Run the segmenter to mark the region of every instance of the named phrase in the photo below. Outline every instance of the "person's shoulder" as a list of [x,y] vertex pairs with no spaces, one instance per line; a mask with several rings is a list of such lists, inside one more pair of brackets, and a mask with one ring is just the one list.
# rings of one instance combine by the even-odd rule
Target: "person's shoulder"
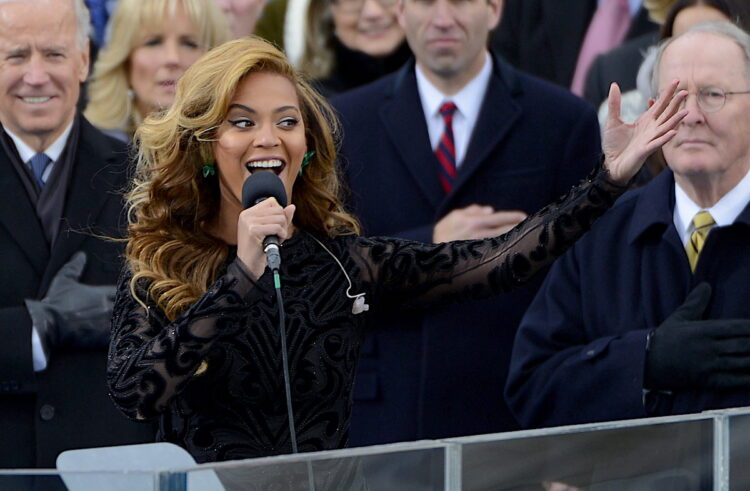
[[594,223],[590,232],[590,237],[585,237],[586,240],[581,241],[583,247],[587,244],[596,248],[600,248],[603,240],[613,240],[614,237],[623,237],[630,232],[632,222],[639,210],[639,203],[643,196],[646,186],[630,190],[620,196],[607,212]]
[[533,104],[540,102],[550,105],[547,109],[551,112],[556,112],[562,114],[575,114],[588,113],[595,116],[596,112],[594,107],[587,101],[571,93],[568,89],[552,83],[548,81],[527,73],[519,71],[518,74],[520,84],[528,101]]
[[106,134],[81,117],[77,149],[77,160],[82,163],[86,162],[89,169],[92,161],[96,163],[96,176],[103,178],[113,186],[119,186],[128,179],[132,154],[129,144],[121,140]]
[[128,142],[124,140],[114,133],[108,133],[101,130],[89,122],[85,117],[81,116],[79,145],[89,145],[106,154],[112,153],[118,155],[123,153],[127,154],[128,148]]
[[571,93],[568,89],[516,68],[499,56],[495,54],[495,62],[497,66],[495,74],[503,79],[511,92],[519,103],[534,108],[538,108],[551,113],[566,114],[570,115],[572,113],[578,115],[585,113],[595,117],[595,108],[585,100]]
[[402,68],[390,74],[384,76],[374,81],[356,88],[346,91],[330,98],[331,105],[340,111],[357,110],[361,110],[362,106],[381,100],[392,94],[395,89],[398,80],[403,77],[405,68]]

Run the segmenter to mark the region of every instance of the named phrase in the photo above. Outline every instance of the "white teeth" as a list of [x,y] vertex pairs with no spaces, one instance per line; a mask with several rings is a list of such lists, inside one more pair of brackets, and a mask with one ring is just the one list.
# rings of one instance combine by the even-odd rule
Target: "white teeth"
[[283,166],[281,160],[264,160],[262,161],[257,161],[248,163],[247,166],[249,168],[274,168]]
[[51,99],[49,98],[51,97],[23,97],[24,102],[34,104],[38,104],[43,103]]

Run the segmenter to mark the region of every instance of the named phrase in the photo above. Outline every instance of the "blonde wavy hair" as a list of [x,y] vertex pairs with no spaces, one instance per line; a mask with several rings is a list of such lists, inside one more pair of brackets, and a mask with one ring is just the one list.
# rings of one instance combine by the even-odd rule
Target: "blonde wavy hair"
[[178,82],[175,102],[166,112],[149,116],[135,133],[135,141],[139,151],[133,189],[128,193],[129,229],[126,258],[132,273],[131,292],[135,295],[137,280],[148,280],[149,294],[170,319],[176,318],[184,309],[197,300],[218,277],[228,255],[228,244],[207,233],[207,227],[217,215],[219,204],[219,179],[202,177],[202,165],[213,161],[212,146],[218,128],[224,120],[236,89],[245,76],[255,72],[270,72],[284,76],[295,85],[305,126],[307,148],[315,153],[303,176],[296,179],[292,194],[296,209],[294,221],[298,228],[333,236],[359,233],[359,223],[344,210],[340,196],[341,181],[336,159],[336,144],[339,126],[330,106],[293,68],[283,54],[269,43],[254,36],[229,42],[210,51],[189,68]]
[[129,62],[131,54],[140,42],[144,30],[161,31],[164,20],[172,18],[176,15],[176,9],[181,5],[198,33],[198,41],[201,47],[207,51],[231,39],[227,19],[212,0],[118,0],[117,7],[111,20],[110,40],[104,49],[99,53],[88,89],[89,102],[84,114],[91,123],[101,129],[113,131],[121,131],[131,136],[142,119],[136,108],[130,92],[129,75]]

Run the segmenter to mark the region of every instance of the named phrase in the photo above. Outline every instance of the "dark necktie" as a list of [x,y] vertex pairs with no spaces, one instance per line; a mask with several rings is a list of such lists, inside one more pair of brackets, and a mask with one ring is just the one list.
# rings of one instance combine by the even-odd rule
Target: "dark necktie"
[[447,194],[452,191],[454,182],[456,177],[456,156],[454,138],[452,125],[453,117],[457,107],[453,102],[446,102],[441,105],[439,111],[443,118],[445,126],[435,153],[439,164],[439,172],[438,176],[443,189]]
[[43,153],[38,153],[33,156],[29,161],[32,170],[40,189],[43,189],[45,184],[42,178],[45,170],[51,161],[47,155]]

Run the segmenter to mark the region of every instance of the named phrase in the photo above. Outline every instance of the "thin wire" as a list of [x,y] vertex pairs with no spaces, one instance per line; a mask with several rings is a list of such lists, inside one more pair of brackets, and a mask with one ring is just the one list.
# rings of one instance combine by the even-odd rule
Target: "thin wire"
[[278,270],[273,270],[276,297],[279,311],[279,327],[281,342],[283,376],[284,380],[289,428],[292,450],[294,454],[298,453],[296,434],[291,395],[291,389],[287,348],[286,340],[285,317],[285,312],[281,290],[281,284]]
[[311,234],[307,234],[315,241],[333,258],[338,265],[342,271],[349,285],[346,291],[347,298],[354,299],[364,296],[365,293],[356,294],[352,295],[350,292],[353,286],[352,282],[347,273],[345,269],[340,261],[323,243]]

